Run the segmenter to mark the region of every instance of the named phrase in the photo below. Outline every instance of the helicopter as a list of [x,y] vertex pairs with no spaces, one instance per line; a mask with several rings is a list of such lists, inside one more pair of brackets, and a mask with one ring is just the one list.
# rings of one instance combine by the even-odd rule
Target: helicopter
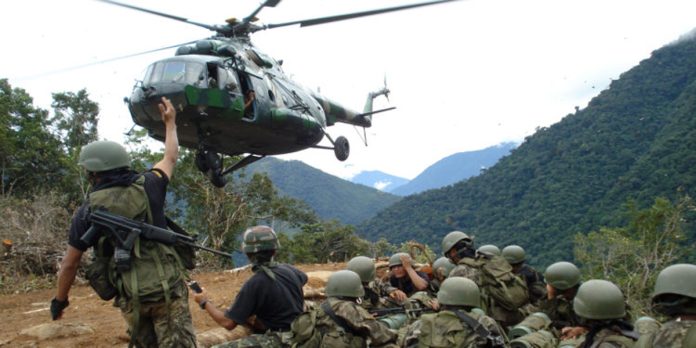
[[[250,35],[258,31],[294,25],[308,26],[444,3],[459,0],[440,0],[345,14],[273,24],[256,25],[256,16],[263,8],[277,6],[280,0],[265,0],[251,13],[242,19],[231,18],[223,25],[211,25],[160,12],[110,0],[98,0],[105,3],[163,17],[208,29],[215,33],[212,37],[182,44],[177,48],[175,56],[156,61],[149,65],[142,80],[135,84],[130,97],[124,98],[134,123],[148,130],[149,137],[164,142],[165,129],[160,117],[158,104],[163,96],[169,98],[177,109],[177,132],[180,145],[196,151],[195,162],[198,169],[207,176],[215,187],[225,187],[225,176],[266,156],[284,154],[314,148],[333,150],[335,157],[344,162],[350,154],[350,144],[344,136],[331,137],[326,128],[338,122],[364,128],[372,126],[372,115],[395,109],[390,107],[373,111],[373,100],[381,96],[388,98],[390,92],[385,81],[383,87],[368,94],[362,112],[352,110],[293,81],[282,69],[282,60],[277,60],[261,51],[251,43]],[[224,156],[244,156],[239,160],[225,167]],[[325,137],[332,146],[319,145]]]

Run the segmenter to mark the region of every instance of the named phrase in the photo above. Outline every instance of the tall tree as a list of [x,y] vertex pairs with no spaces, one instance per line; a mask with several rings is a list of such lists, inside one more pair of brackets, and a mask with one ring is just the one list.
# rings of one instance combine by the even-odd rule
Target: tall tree
[[98,139],[98,132],[97,128],[99,119],[99,107],[97,103],[89,99],[89,95],[84,88],[76,93],[70,92],[53,93],[53,100],[54,116],[52,120],[57,128],[58,134],[68,154],[72,154],[79,151],[81,147],[89,143]]
[[2,194],[14,194],[22,196],[29,196],[34,193],[42,191],[50,191],[66,174],[66,167],[67,159],[62,150],[60,139],[50,132],[52,123],[47,111],[33,106],[33,99],[21,88],[12,88],[6,79],[0,79],[0,121],[2,128],[0,132],[0,170],[2,181],[1,190]]

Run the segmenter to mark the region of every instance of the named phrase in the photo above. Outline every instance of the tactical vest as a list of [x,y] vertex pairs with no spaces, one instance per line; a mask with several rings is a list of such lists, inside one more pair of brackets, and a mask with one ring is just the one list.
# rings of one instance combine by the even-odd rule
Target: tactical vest
[[[125,271],[118,271],[114,260],[113,253],[115,242],[104,233],[95,246],[95,260],[87,271],[90,283],[101,297],[106,300],[113,298],[117,294],[136,303],[143,302],[156,302],[164,300],[169,302],[172,288],[184,279],[184,269],[178,254],[173,247],[160,243],[139,238],[135,239],[135,245],[130,255],[130,268]],[[141,175],[131,186],[117,186],[107,188],[90,193],[88,200],[90,210],[97,209],[105,209],[112,213],[133,219],[152,223],[152,214],[144,187],[145,177]]]
[[[292,343],[292,347],[303,348],[316,348],[325,347],[329,348],[333,347],[360,348],[365,347],[366,342],[365,338],[351,331],[335,321],[321,306],[308,310],[298,316],[291,324],[291,330],[293,334]],[[334,300],[326,300],[330,305],[335,304]]]

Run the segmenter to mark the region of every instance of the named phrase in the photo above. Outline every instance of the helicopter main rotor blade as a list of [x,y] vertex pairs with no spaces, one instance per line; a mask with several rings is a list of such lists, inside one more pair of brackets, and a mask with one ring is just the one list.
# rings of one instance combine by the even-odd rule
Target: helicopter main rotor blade
[[194,43],[198,41],[197,40],[187,42],[155,49],[121,56],[97,61],[89,63],[74,66],[51,71],[46,72],[35,75],[21,77],[17,80],[29,80],[54,74],[66,72],[83,68],[91,66],[124,59],[156,52],[164,50]]
[[301,20],[283,23],[273,24],[269,24],[262,27],[258,30],[265,29],[270,29],[287,26],[296,25],[298,24],[302,27],[316,25],[362,17],[397,11],[438,4],[456,1],[461,1],[459,0],[437,0],[439,1],[434,1],[398,6],[367,11],[344,14],[318,18]]
[[122,3],[111,0],[96,0],[98,1],[139,11],[171,19],[183,22],[205,28],[212,31],[219,31],[220,29],[218,26],[210,25],[203,23],[195,22],[185,18],[164,13],[135,6]]
[[282,0],[266,0],[256,9],[253,12],[243,19],[243,22],[247,23],[252,21],[259,12],[265,7],[274,7]]

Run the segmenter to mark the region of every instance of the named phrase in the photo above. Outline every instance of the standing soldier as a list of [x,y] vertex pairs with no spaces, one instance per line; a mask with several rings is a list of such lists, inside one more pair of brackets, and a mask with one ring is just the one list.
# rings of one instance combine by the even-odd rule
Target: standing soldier
[[293,337],[292,342],[293,347],[313,348],[326,347],[364,347],[368,346],[373,347],[395,347],[396,334],[378,321],[363,308],[358,303],[364,292],[360,277],[354,272],[349,270],[341,270],[332,274],[327,281],[326,290],[327,299],[320,306],[299,316],[292,324]]
[[178,140],[176,130],[176,110],[169,100],[163,96],[159,109],[166,130],[164,156],[150,171],[140,174],[130,171],[130,156],[120,144],[109,141],[96,141],[85,146],[80,152],[79,165],[85,169],[92,189],[86,201],[73,218],[70,230],[67,252],[63,259],[58,277],[58,289],[55,297],[51,302],[51,313],[54,320],[59,319],[68,305],[68,295],[75,278],[82,255],[88,248],[95,247],[96,258],[87,271],[90,283],[104,300],[115,298],[115,305],[119,307],[128,325],[132,344],[142,347],[195,347],[195,336],[188,305],[188,293],[184,281],[185,273],[180,256],[174,248],[154,241],[138,238],[133,249],[115,255],[115,247],[121,247],[114,238],[99,230],[92,240],[82,240],[91,225],[88,219],[91,209],[105,209],[112,213],[143,221],[163,228],[167,227],[164,209],[166,190],[178,157]]
[[242,248],[252,265],[253,276],[244,283],[231,307],[225,311],[221,310],[210,301],[206,291],[194,294],[194,299],[219,325],[231,331],[238,325],[247,325],[254,331],[253,335],[216,346],[220,348],[249,347],[279,347],[283,344],[287,343],[291,336],[290,327],[293,320],[303,312],[304,304],[303,285],[308,281],[306,274],[290,265],[275,263],[273,258],[279,246],[277,237],[273,229],[267,226],[255,226],[246,230],[243,236]]
[[517,245],[512,245],[505,247],[502,251],[502,255],[512,267],[514,273],[526,281],[529,293],[530,301],[537,306],[540,300],[546,297],[546,286],[543,276],[533,268],[525,263],[526,259],[526,254],[524,249]]
[[505,327],[511,326],[518,323],[524,318],[529,302],[529,298],[526,283],[512,272],[512,268],[508,262],[500,256],[491,255],[482,253],[475,253],[473,239],[461,231],[452,231],[443,238],[442,245],[443,254],[457,265],[450,273],[448,279],[455,277],[464,277],[472,280],[479,286],[482,296],[482,304],[489,315]]
[[690,264],[676,264],[666,268],[658,274],[652,299],[653,307],[657,312],[670,318],[657,332],[640,337],[636,347],[641,348],[687,348],[696,347],[696,265]]
[[460,277],[450,277],[444,281],[437,296],[441,309],[438,313],[424,314],[415,322],[408,327],[403,346],[408,347],[489,347],[494,348],[506,346],[506,339],[501,328],[497,324],[495,320],[485,315],[483,311],[479,309],[481,296],[478,286],[472,280]]
[[[633,330],[633,326],[624,320],[626,314],[624,296],[620,289],[614,284],[608,280],[588,280],[580,286],[573,302],[573,310],[581,319],[581,325],[587,329],[586,333],[578,339],[572,340],[576,347],[626,348],[633,348],[639,334]],[[559,346],[565,346],[563,340]]]

